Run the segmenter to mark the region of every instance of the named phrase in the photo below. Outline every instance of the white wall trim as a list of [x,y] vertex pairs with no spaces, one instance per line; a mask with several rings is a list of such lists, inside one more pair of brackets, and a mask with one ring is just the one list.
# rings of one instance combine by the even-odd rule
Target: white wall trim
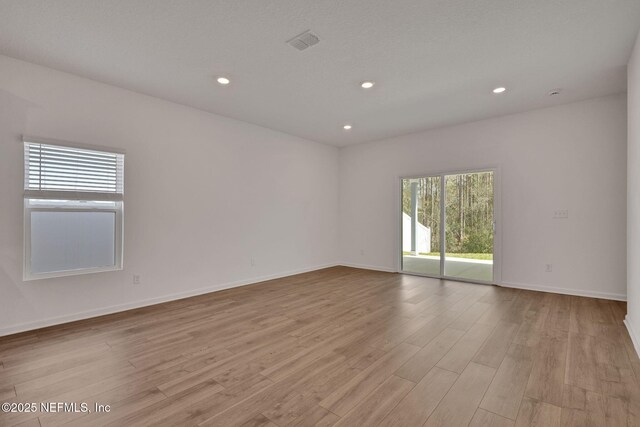
[[635,349],[636,353],[640,356],[640,341],[639,337],[631,325],[631,323],[629,320],[628,315],[626,315],[624,321],[624,323],[626,327],[631,339]]
[[621,301],[626,301],[627,297],[623,294],[607,293],[596,291],[566,288],[561,288],[548,286],[510,282],[502,282],[497,285],[499,286],[520,289],[553,293],[576,296],[588,297]]
[[[240,280],[198,289],[156,297],[149,299],[66,315],[0,328],[0,337],[33,330],[125,311],[210,293],[227,289],[249,285],[271,280],[338,266],[393,273],[398,273],[392,268],[352,263],[330,263],[281,273]],[[511,282],[501,282],[498,286],[544,292],[622,301],[626,301],[626,295],[606,293],[591,291],[526,284]],[[640,355],[640,341],[626,318],[624,322],[630,335],[636,350]]]
[[397,269],[392,268],[375,266],[363,264],[351,263],[346,263],[342,262],[344,263],[340,263],[337,265],[348,267],[361,269],[377,271],[393,273],[398,273]]
[[[567,295],[589,297],[603,299],[622,301],[626,301],[627,297],[623,294],[605,293],[597,291],[593,291],[567,288],[561,288],[539,285],[517,283],[515,282],[501,282],[495,285],[497,286],[544,292]],[[404,274],[408,274],[399,272],[391,268],[353,263],[344,263],[344,262],[337,265],[355,268],[378,271]],[[443,280],[454,280],[456,279],[447,278]],[[422,277],[429,278],[425,276],[415,276],[418,277]]]
[[24,323],[3,328],[0,328],[0,337],[17,333],[29,331],[38,329],[91,318],[125,311],[177,300],[242,286],[254,284],[261,282],[319,270],[340,265],[336,263],[328,264],[299,269],[277,274],[268,275],[221,284],[214,285],[209,287],[195,289],[183,292],[166,295],[138,301],[61,316],[53,317],[33,322]]

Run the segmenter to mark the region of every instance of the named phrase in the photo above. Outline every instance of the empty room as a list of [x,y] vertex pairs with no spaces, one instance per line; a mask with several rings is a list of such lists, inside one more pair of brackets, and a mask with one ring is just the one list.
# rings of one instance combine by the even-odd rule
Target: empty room
[[640,427],[640,0],[395,0],[0,0],[0,426],[305,426]]

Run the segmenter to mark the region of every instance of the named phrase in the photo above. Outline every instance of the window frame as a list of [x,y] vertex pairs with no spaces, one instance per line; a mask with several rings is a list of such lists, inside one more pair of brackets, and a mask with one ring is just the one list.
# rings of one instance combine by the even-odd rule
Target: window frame
[[[124,248],[124,194],[114,196],[114,194],[97,192],[89,198],[84,193],[81,198],[75,191],[50,191],[48,195],[38,196],[25,188],[23,196],[23,281],[29,281],[53,278],[123,270]],[[111,212],[115,214],[114,246],[115,250],[113,266],[83,268],[40,273],[32,273],[31,266],[31,212]],[[124,155],[124,152],[110,148],[92,146],[70,143],[63,141],[46,140],[23,136],[23,144],[32,143],[39,143],[64,147],[106,152]],[[106,206],[99,206],[91,202],[109,202]],[[31,200],[39,200],[35,207]],[[22,176],[26,174],[25,169]]]

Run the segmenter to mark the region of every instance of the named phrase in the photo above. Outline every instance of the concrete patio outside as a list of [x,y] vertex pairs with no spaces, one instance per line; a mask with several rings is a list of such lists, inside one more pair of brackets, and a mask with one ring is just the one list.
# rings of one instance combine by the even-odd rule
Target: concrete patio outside
[[[445,268],[444,275],[450,277],[460,278],[474,281],[493,282],[493,260],[480,260],[447,256],[445,260]],[[438,256],[418,255],[403,255],[402,266],[403,271],[408,272],[436,276],[440,276],[440,259]]]

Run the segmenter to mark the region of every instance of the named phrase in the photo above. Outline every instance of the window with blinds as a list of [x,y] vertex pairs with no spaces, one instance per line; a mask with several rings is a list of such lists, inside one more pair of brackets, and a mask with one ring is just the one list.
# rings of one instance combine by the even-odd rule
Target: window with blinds
[[122,269],[124,170],[124,154],[84,148],[24,140],[24,208],[25,212],[24,271],[24,280],[29,280],[116,270]]
[[124,155],[120,153],[114,153],[54,145],[35,142],[25,142],[24,146],[25,154],[25,177],[24,188],[27,196],[35,198],[52,198],[67,197],[75,199],[95,199],[122,200],[124,189]]

